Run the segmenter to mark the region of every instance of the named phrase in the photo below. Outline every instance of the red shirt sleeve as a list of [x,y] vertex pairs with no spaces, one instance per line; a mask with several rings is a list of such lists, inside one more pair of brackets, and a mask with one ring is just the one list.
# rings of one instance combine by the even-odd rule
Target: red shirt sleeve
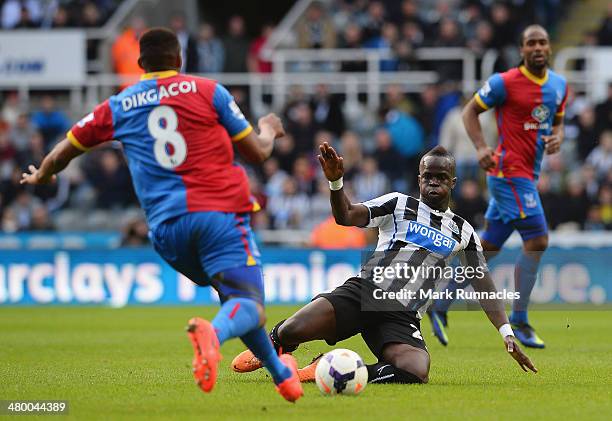
[[86,116],[73,126],[67,134],[68,140],[78,149],[85,151],[101,143],[112,140],[114,131],[113,127],[112,114],[108,100],[107,100],[95,107],[94,111]]

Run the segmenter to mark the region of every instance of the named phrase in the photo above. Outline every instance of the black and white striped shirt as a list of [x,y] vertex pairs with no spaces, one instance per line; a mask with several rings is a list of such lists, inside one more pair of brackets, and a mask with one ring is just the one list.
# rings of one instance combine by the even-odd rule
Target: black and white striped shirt
[[[419,199],[401,193],[393,192],[363,203],[369,210],[370,220],[366,227],[377,227],[379,231],[378,241],[374,255],[362,266],[362,277],[371,278],[373,266],[391,266],[400,263],[414,268],[423,267],[419,270],[412,271],[413,277],[387,277],[377,282],[377,286],[386,291],[398,291],[402,289],[419,290],[434,290],[436,283],[442,279],[438,274],[448,267],[455,256],[459,257],[465,267],[480,267],[482,271],[488,271],[479,238],[473,227],[465,220],[448,209],[442,212],[431,208]],[[411,311],[418,311],[429,301],[418,298],[411,300],[398,300]],[[437,272],[426,268],[440,268]]]

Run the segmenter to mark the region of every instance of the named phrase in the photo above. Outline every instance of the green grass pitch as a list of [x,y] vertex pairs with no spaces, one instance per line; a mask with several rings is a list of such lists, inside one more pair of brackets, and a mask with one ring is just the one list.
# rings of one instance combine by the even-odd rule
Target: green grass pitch
[[[246,374],[232,373],[229,368],[232,357],[244,347],[237,339],[224,344],[218,382],[212,394],[204,394],[195,386],[190,372],[191,348],[184,329],[187,320],[194,315],[212,318],[216,307],[135,307],[116,309],[87,307],[59,308],[46,307],[10,308],[0,308],[0,399],[67,399],[70,404],[69,418],[88,419],[262,419],[471,419],[565,419],[612,419],[612,311],[532,311],[531,320],[547,343],[547,350],[527,350],[540,371],[537,375],[524,373],[504,351],[501,339],[480,311],[459,311],[450,313],[450,346],[444,349],[430,334],[428,321],[424,319],[422,329],[432,357],[430,383],[426,385],[369,385],[359,397],[323,397],[314,384],[305,384],[305,396],[295,404],[286,403],[274,390],[270,379],[263,370]],[[324,342],[314,342],[302,346],[296,354],[300,364],[308,362],[316,353],[330,349]],[[369,363],[374,358],[358,336],[338,345],[355,350]],[[271,306],[268,310],[269,321],[274,322],[291,314],[297,307]]]

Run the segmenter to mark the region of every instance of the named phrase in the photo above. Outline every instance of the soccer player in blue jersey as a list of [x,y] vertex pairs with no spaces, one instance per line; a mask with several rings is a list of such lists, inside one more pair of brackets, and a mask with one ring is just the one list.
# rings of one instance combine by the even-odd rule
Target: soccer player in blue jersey
[[139,64],[146,72],[140,81],[106,100],[74,126],[44,159],[39,169],[30,164],[29,172],[22,175],[22,184],[47,184],[76,157],[97,145],[114,139],[120,141],[126,155],[136,193],[146,215],[154,248],[174,268],[199,285],[210,285],[218,291],[222,306],[212,323],[197,317],[189,321],[188,333],[194,349],[193,369],[196,382],[203,391],[210,392],[216,382],[220,343],[238,336],[269,371],[278,391],[286,400],[294,402],[303,394],[294,357],[285,355],[278,356],[263,326],[265,322],[263,281],[259,255],[249,223],[250,213],[258,206],[250,194],[245,170],[234,162],[233,144],[248,161],[260,163],[272,153],[274,139],[284,135],[282,124],[277,116],[270,114],[258,120],[259,134],[254,131],[226,89],[216,81],[180,74],[181,56],[179,42],[172,31],[155,27],[141,36]]

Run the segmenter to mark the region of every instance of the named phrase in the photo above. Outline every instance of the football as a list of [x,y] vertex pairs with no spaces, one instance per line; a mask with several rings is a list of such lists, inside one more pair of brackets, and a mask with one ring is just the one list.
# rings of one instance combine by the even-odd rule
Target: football
[[339,394],[348,395],[359,395],[367,385],[368,375],[367,369],[362,359],[356,352],[346,349],[335,349],[325,354],[321,359],[316,368],[316,382],[321,392],[325,395],[335,395]]

